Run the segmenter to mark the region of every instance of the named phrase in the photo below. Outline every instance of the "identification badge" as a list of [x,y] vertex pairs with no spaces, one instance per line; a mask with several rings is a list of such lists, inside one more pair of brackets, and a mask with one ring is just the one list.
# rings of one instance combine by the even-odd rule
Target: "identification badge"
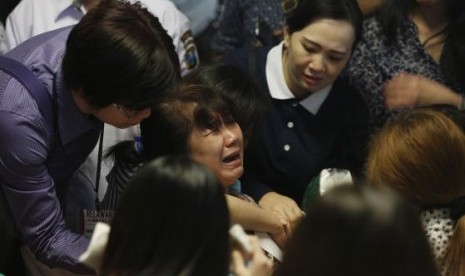
[[83,211],[82,209],[80,228],[81,229],[81,233],[85,235],[86,237],[91,238],[93,232],[98,221],[99,222],[103,222],[109,224],[111,224],[114,215],[114,211],[112,210],[99,210],[101,211],[93,210],[88,210],[84,209]]

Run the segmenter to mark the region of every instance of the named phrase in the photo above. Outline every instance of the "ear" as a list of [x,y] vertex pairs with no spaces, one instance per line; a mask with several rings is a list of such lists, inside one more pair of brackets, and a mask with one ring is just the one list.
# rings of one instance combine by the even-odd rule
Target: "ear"
[[283,36],[284,46],[287,47],[290,43],[291,36],[289,32],[288,27],[286,24],[283,28]]

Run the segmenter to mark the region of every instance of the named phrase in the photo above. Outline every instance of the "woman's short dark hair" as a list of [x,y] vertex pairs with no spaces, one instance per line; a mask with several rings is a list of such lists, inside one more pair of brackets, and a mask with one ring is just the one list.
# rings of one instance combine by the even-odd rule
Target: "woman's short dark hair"
[[355,32],[355,39],[354,46],[360,38],[362,30],[363,15],[356,0],[300,0],[296,7],[286,18],[286,25],[289,34],[299,31],[315,21],[315,20],[322,19],[347,20],[353,27]]
[[135,175],[118,205],[112,224],[108,244],[103,258],[102,269],[103,275],[227,275],[229,263],[229,241],[228,236],[229,216],[222,188],[215,178],[205,167],[186,157],[161,157],[149,163]]
[[236,121],[232,115],[231,108],[221,96],[206,85],[190,84],[181,85],[180,91],[167,99],[153,109],[151,116],[147,119],[141,122],[141,134],[143,146],[143,151],[142,156],[145,161],[151,160],[159,156],[164,155],[189,154],[189,136],[194,128],[207,129],[215,129],[221,124],[221,120],[226,123]]
[[276,275],[315,275],[322,276],[351,275],[368,276],[375,275],[384,276],[439,275],[424,232],[418,216],[418,211],[395,195],[385,190],[379,190],[364,186],[342,186],[335,188],[308,206],[306,212],[306,216],[296,230],[285,251],[283,262]]
[[82,91],[83,98],[93,107],[101,108],[114,103],[120,104],[131,109],[138,110],[153,106],[162,96],[175,90],[180,76],[179,61],[172,40],[160,23],[158,19],[138,3],[132,4],[125,1],[118,1],[104,0],[96,7],[90,10],[72,30],[68,38],[63,63],[63,71],[65,83],[68,89]]
[[183,81],[184,83],[205,85],[211,88],[222,97],[231,107],[232,113],[234,117],[244,133],[253,133],[260,121],[266,112],[269,102],[269,97],[258,88],[252,79],[245,74],[238,68],[233,66],[220,63],[215,63],[202,66],[196,69],[186,76]]

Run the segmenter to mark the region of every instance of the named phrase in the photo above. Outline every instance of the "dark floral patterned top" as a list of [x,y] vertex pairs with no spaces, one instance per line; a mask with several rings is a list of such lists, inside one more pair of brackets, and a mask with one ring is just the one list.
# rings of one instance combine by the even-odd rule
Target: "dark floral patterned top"
[[273,32],[274,30],[281,29],[284,23],[284,16],[281,7],[281,0],[225,0],[218,18],[217,29],[211,41],[211,47],[216,51],[224,53],[240,47],[244,45],[256,44],[257,35],[256,32]]
[[465,88],[455,84],[447,83],[438,65],[426,51],[418,38],[418,31],[414,23],[406,18],[401,22],[397,37],[397,44],[389,44],[382,32],[380,24],[376,17],[368,18],[364,23],[362,39],[356,48],[345,72],[348,76],[351,83],[362,95],[368,105],[370,116],[370,126],[375,130],[383,126],[386,122],[394,117],[399,112],[387,111],[384,104],[384,96],[382,90],[384,84],[393,77],[402,72],[421,75],[427,77],[444,85],[459,93],[464,94]]

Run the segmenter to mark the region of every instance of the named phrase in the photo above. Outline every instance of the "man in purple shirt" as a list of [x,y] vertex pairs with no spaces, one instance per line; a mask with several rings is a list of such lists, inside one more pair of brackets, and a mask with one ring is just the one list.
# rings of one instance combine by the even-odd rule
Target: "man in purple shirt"
[[137,4],[130,4],[120,1],[103,1],[98,7],[92,10],[74,27],[69,27],[36,36],[10,51],[7,56],[26,65],[42,83],[50,95],[53,112],[53,122],[46,120],[42,115],[36,102],[27,89],[16,79],[0,70],[0,204],[5,204],[21,240],[40,262],[52,268],[62,268],[75,273],[92,273],[92,271],[78,262],[78,257],[88,246],[88,239],[67,229],[62,216],[63,197],[66,192],[68,179],[73,171],[81,164],[96,144],[104,122],[122,128],[137,124],[150,115],[151,109],[162,97],[175,89],[180,76],[178,59],[171,40],[156,18]]

